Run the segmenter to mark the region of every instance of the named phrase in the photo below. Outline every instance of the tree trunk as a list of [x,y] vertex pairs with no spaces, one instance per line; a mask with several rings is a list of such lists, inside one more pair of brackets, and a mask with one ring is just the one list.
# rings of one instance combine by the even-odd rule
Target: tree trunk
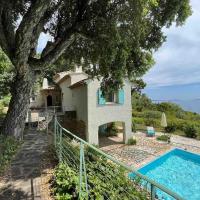
[[32,88],[32,87],[34,83],[34,77],[32,72],[26,72],[25,74],[21,75],[17,74],[16,78],[11,89],[11,95],[12,95],[7,114],[3,125],[2,132],[4,135],[8,135],[13,136],[17,139],[22,139],[25,126],[25,122],[29,105],[29,101]]

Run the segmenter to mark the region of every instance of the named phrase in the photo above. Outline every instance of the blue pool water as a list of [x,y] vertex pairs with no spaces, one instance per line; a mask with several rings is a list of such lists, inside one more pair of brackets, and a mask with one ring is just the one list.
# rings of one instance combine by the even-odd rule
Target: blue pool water
[[[138,170],[141,173],[145,175],[168,188],[169,189],[175,192],[182,197],[187,200],[200,200],[200,155],[195,154],[185,151],[179,149],[175,149],[164,155]],[[158,195],[159,199],[169,200],[173,199],[161,191],[157,190],[156,194]]]

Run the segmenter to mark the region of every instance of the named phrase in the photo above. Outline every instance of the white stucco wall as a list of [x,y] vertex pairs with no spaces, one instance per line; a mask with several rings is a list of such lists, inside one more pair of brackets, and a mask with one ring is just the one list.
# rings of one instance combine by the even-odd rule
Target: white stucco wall
[[80,120],[84,121],[86,125],[87,123],[87,85],[82,85],[82,86],[72,89],[72,102],[74,103],[72,103],[76,111],[77,115],[77,119]]
[[87,94],[88,113],[87,126],[87,139],[90,143],[94,144],[98,144],[99,143],[98,138],[98,129],[100,125],[116,121],[120,121],[125,123],[125,129],[124,142],[128,142],[127,141],[132,135],[131,125],[132,123],[131,116],[132,118],[131,103],[131,85],[127,80],[125,83],[124,88],[123,86],[124,92],[124,104],[119,104],[99,105],[98,102],[97,92],[100,87],[100,83],[97,79],[93,81],[89,82],[87,86],[88,93]]
[[38,91],[35,96],[35,100],[33,101],[31,97],[30,100],[30,108],[38,108],[45,107],[45,101],[47,100],[45,100],[43,95],[42,95],[41,91]]
[[70,88],[67,87],[69,87],[71,83],[71,79],[69,78],[67,79],[61,83],[60,82],[61,93],[62,93],[61,95],[62,109],[64,112],[67,111],[73,111],[74,109],[72,102],[72,92]]

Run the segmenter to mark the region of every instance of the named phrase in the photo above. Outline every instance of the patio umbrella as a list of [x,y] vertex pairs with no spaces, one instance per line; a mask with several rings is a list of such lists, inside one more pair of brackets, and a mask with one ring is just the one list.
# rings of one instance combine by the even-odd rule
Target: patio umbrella
[[161,119],[161,125],[163,128],[167,127],[167,122],[165,113],[163,111]]

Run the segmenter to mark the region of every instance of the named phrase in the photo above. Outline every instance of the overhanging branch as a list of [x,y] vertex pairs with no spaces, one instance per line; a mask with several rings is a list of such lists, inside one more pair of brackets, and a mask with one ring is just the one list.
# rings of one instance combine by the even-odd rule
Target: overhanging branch
[[28,60],[31,49],[31,43],[33,42],[31,39],[35,29],[40,21],[42,17],[50,5],[51,0],[38,0],[33,2],[27,12],[24,16],[21,23],[20,23],[19,27],[16,32],[16,50],[15,55],[18,62],[20,64],[26,63]]
[[10,49],[14,48],[14,40],[13,31],[11,27],[10,20],[8,20],[7,16],[6,18],[7,14],[5,17],[5,11],[4,13],[3,8],[1,8],[0,11],[0,45],[3,50],[12,61],[12,50]]
[[39,59],[31,58],[29,60],[29,65],[31,66],[32,70],[37,71],[42,70],[48,67],[56,61],[70,45],[72,45],[75,40],[76,39],[78,35],[73,33],[65,37],[65,39],[59,41],[57,45],[47,54]]

